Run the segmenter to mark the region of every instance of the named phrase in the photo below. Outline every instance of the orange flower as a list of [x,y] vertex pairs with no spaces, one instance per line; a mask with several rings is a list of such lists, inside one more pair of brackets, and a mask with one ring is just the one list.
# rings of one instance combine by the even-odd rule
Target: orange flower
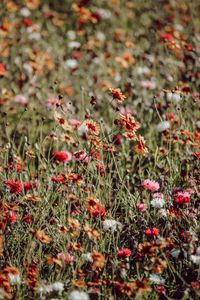
[[96,251],[92,252],[91,254],[93,261],[93,266],[92,264],[93,269],[97,269],[98,268],[102,269],[103,268],[105,263],[105,259],[103,255],[100,253]]
[[121,120],[119,120],[119,124],[121,124],[124,128],[126,132],[130,132],[131,131],[135,132],[140,126],[139,124],[130,113],[126,113],[125,115],[120,114]]
[[148,150],[145,146],[145,141],[143,137],[139,135],[138,140],[139,140],[137,144],[134,149],[135,149],[136,153],[142,155],[146,155],[148,152]]
[[124,96],[119,88],[113,89],[115,88],[111,88],[109,89],[112,95],[113,99],[117,100],[119,102],[123,102],[126,97]]
[[83,179],[82,175],[80,175],[76,173],[71,173],[67,175],[68,180],[72,181],[73,183],[77,183],[78,185],[82,183]]
[[85,125],[87,127],[90,134],[98,135],[100,131],[99,125],[94,121],[91,119],[89,119],[85,121],[84,120],[83,125]]
[[88,235],[90,239],[94,239],[95,241],[99,240],[100,235],[97,230],[91,228],[88,223],[86,223],[83,228],[84,228],[85,231]]
[[51,242],[51,238],[44,233],[45,232],[41,230],[37,230],[35,233],[36,238],[41,242],[45,244],[47,244]]

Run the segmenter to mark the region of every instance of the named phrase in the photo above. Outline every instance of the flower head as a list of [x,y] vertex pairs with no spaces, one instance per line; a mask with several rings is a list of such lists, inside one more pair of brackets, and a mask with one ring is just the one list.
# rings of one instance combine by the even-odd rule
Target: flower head
[[145,189],[148,190],[153,191],[157,191],[160,187],[159,183],[153,180],[145,179],[147,180],[144,180],[143,184],[142,184]]

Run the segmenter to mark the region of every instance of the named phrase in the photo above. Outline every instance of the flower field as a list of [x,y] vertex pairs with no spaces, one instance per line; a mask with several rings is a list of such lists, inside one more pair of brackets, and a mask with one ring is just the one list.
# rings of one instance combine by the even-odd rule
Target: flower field
[[0,235],[0,299],[27,300],[114,300],[123,299],[149,300],[200,299],[200,294],[200,125],[200,2],[195,0],[137,0],[112,0],[108,1],[76,0],[1,0],[0,5]]

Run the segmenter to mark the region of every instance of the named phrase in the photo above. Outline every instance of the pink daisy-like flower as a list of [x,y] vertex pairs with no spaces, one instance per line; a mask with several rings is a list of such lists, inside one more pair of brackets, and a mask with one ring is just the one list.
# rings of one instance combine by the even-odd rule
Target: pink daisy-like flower
[[142,184],[145,189],[148,190],[153,191],[157,191],[160,187],[159,183],[153,180],[145,179],[147,180],[144,180],[143,184]]

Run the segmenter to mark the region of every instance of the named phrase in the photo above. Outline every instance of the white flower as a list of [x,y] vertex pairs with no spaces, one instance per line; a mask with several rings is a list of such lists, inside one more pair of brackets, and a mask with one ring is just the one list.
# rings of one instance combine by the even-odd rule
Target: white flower
[[138,67],[137,69],[137,73],[140,75],[146,74],[150,73],[150,69],[146,66],[142,67]]
[[122,228],[122,224],[119,222],[115,220],[107,219],[104,221],[103,222],[103,229],[106,231],[111,231],[113,232],[117,230],[121,230]]
[[175,248],[171,250],[170,253],[174,258],[178,258],[181,251],[179,250],[181,249],[175,249]]
[[165,200],[164,199],[154,198],[155,199],[151,200],[151,205],[155,208],[162,208],[165,204]]
[[174,93],[170,92],[168,93],[167,94],[167,99],[170,101],[179,102],[181,99],[181,95],[177,93]]
[[12,285],[16,285],[21,283],[21,278],[19,274],[13,275],[15,274],[11,274],[7,275],[9,276],[11,286]]
[[93,257],[92,259],[91,253],[84,253],[83,255],[82,253],[82,258],[87,262],[93,263],[91,262],[93,262]]
[[162,208],[159,210],[160,217],[162,218],[166,218],[167,217],[167,213],[166,209]]
[[200,246],[199,246],[196,251],[196,255],[200,256]]
[[150,274],[150,279],[149,277],[150,281],[151,281],[155,284],[159,284],[157,285],[164,284],[165,283],[165,279],[160,276],[161,275],[154,274]]
[[25,7],[23,8],[21,8],[20,13],[23,17],[27,17],[31,15],[29,14],[31,14],[29,9]]
[[199,119],[196,123],[197,126],[200,130],[200,121]]
[[61,295],[64,289],[64,284],[61,282],[56,282],[51,285],[53,291],[57,292],[60,296]]
[[68,47],[74,49],[75,48],[79,48],[81,45],[81,43],[77,41],[72,41],[68,43]]
[[85,134],[87,134],[88,130],[88,127],[83,124],[79,126],[77,130],[79,135],[81,136]]
[[102,42],[105,41],[106,37],[104,33],[100,31],[99,30],[96,34],[96,38],[100,41]]
[[100,8],[101,9],[97,9],[99,10],[97,11],[100,15],[102,19],[109,19],[113,16],[112,15],[110,11],[106,9]]
[[75,290],[71,292],[68,298],[68,300],[88,300],[90,299],[88,294],[87,293],[76,290]]
[[34,40],[39,41],[41,39],[41,35],[40,32],[33,32],[31,33],[30,33],[28,38],[30,39],[28,40]]
[[192,262],[196,264],[200,264],[200,245],[196,250],[196,255],[191,255],[190,258]]
[[170,122],[168,121],[164,121],[160,122],[157,126],[156,129],[158,132],[162,132],[170,128]]
[[65,67],[68,68],[73,69],[77,67],[78,67],[78,63],[76,59],[67,59],[65,62]]
[[67,37],[71,40],[75,40],[76,38],[76,32],[71,30],[67,32]]

